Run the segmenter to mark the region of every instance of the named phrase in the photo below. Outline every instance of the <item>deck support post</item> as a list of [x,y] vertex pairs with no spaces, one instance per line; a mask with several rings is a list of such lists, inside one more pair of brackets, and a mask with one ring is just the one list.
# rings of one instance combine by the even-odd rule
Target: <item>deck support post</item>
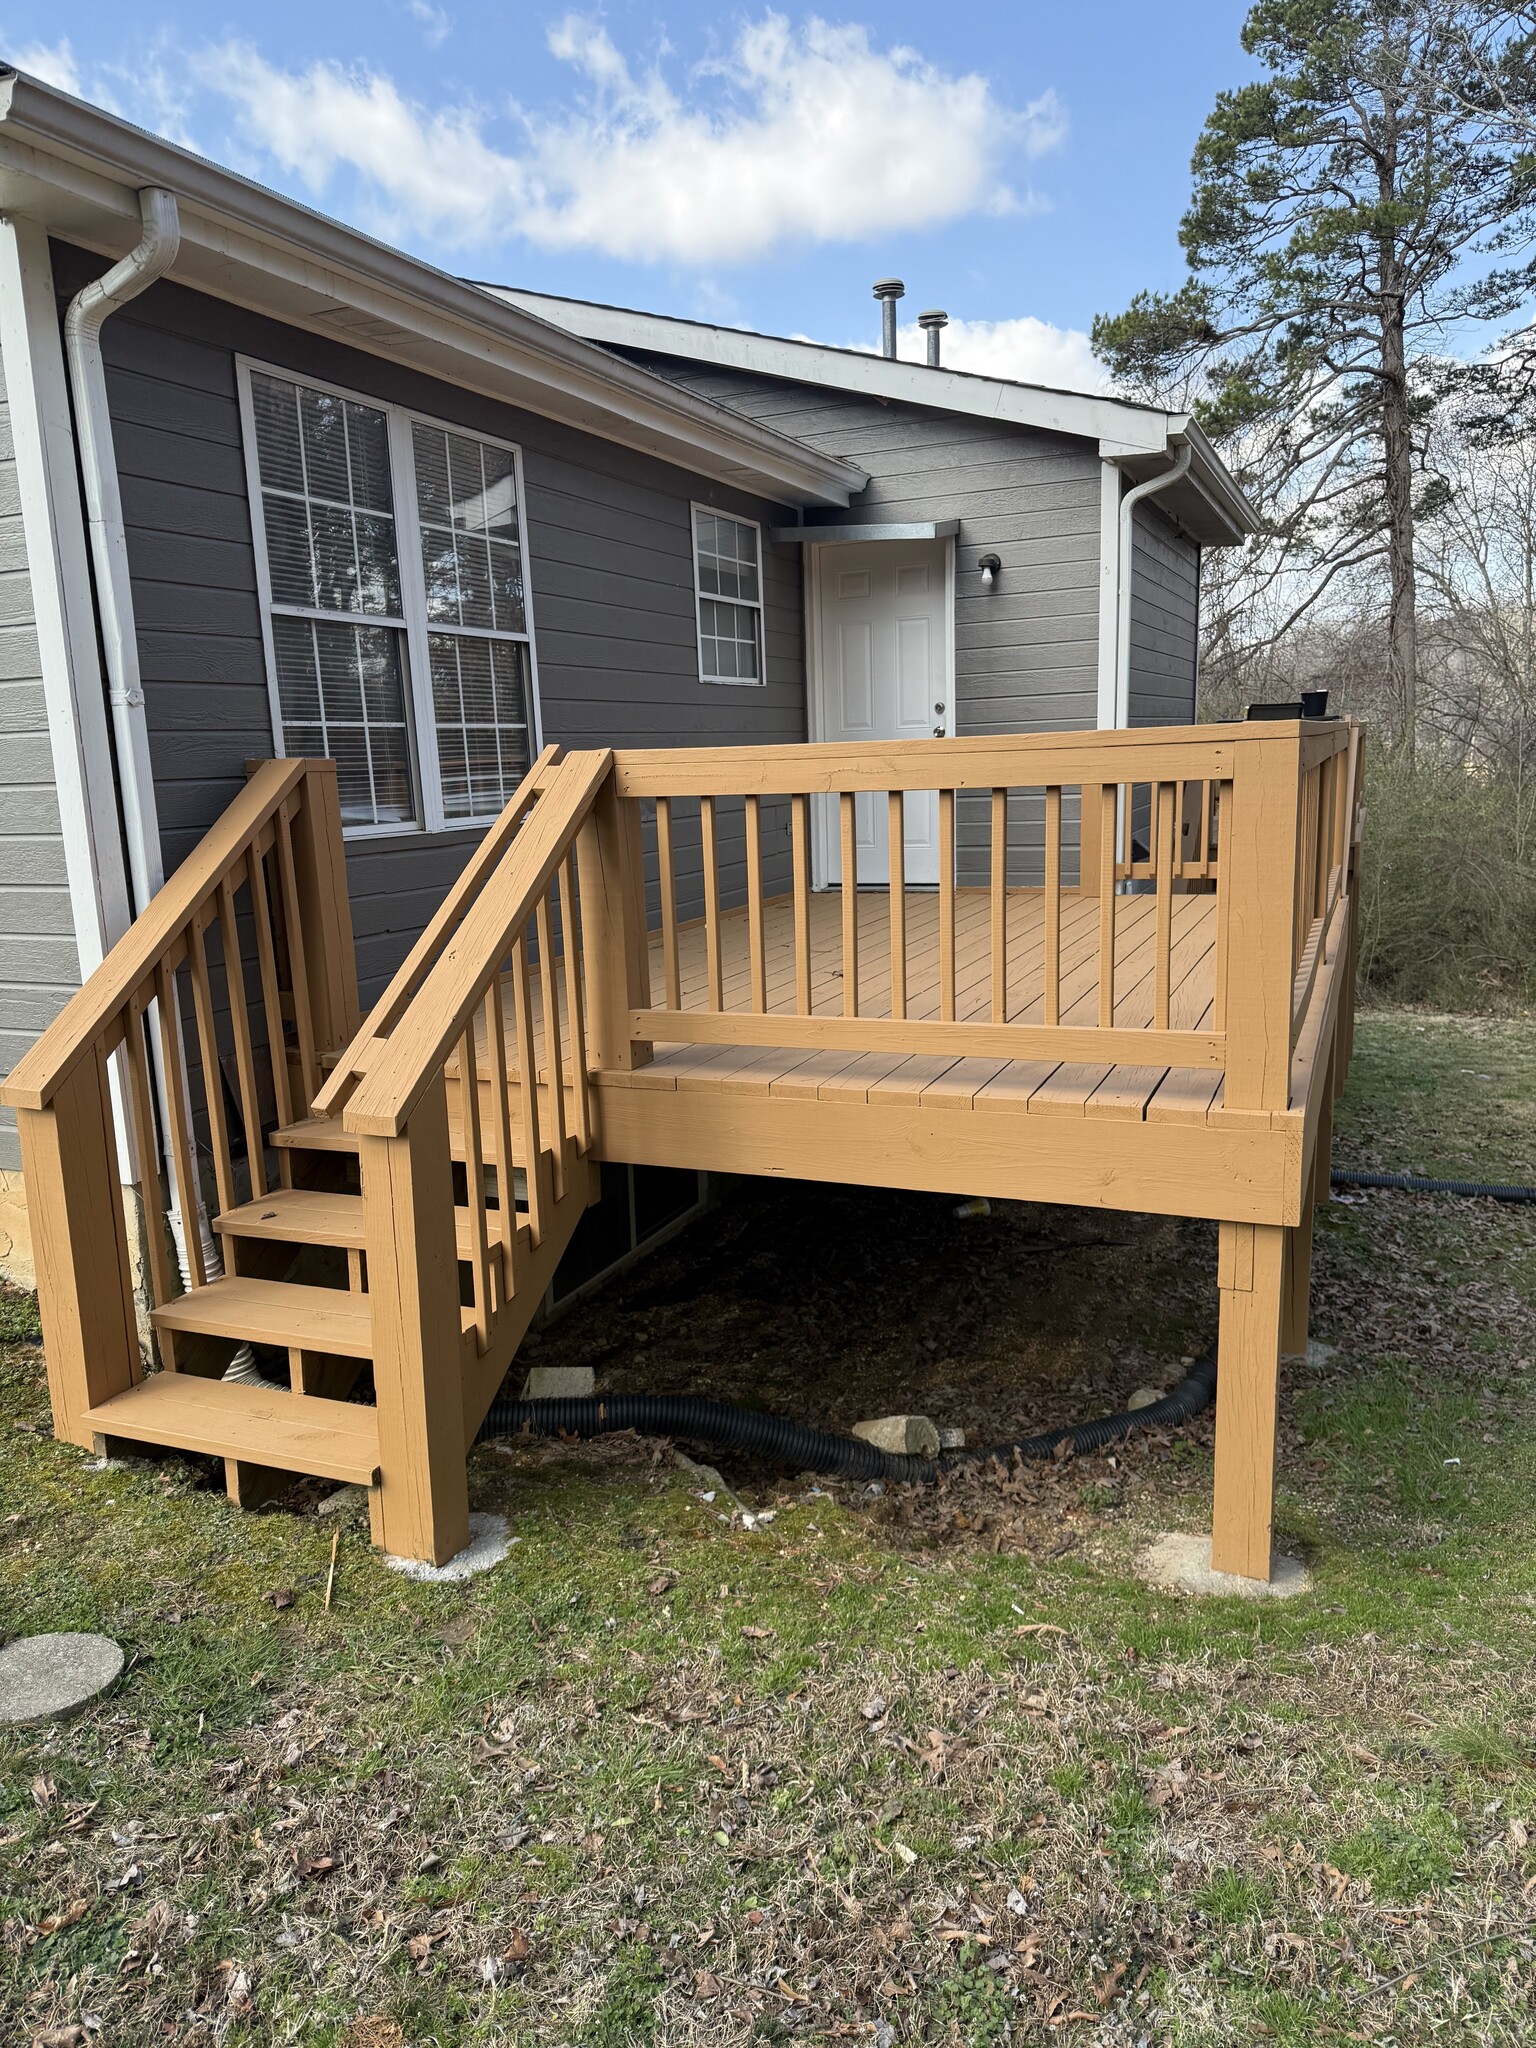
[[1212,1554],[1213,1569],[1265,1581],[1271,1576],[1274,1468],[1286,1229],[1281,1225],[1222,1222],[1219,1227],[1220,1316]]
[[587,973],[589,1061],[594,1070],[629,1070],[651,1062],[652,1045],[632,1038],[631,1011],[650,1008],[649,958],[645,908],[643,852],[638,800],[621,798],[611,772],[595,799],[577,843],[583,954]]
[[361,1021],[352,926],[335,766],[331,761],[313,761],[305,766],[304,797],[293,822],[293,849],[301,931],[316,1041],[322,1051],[340,1050],[354,1038]]
[[389,1553],[442,1564],[467,1545],[469,1535],[462,1390],[462,1344],[452,1175],[445,1080],[438,1072],[398,1137],[363,1137],[360,1156],[373,1330],[380,1475],[373,1518],[375,1539]]
[[55,1092],[48,1108],[17,1111],[23,1173],[34,1239],[50,1401],[55,1438],[92,1448],[94,1431],[81,1419],[87,1410],[128,1390],[143,1376],[132,1277],[104,1052],[98,1046],[79,1062]]

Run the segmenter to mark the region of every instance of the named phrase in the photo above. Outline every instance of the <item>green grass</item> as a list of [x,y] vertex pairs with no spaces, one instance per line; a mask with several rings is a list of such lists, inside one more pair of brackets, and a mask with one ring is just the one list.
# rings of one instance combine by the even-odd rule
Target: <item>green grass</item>
[[[1318,1221],[1315,1333],[1337,1352],[1288,1376],[1280,1440],[1279,1538],[1312,1566],[1315,1590],[1293,1604],[1187,1603],[1150,1592],[1130,1567],[1151,1532],[1208,1520],[1211,1429],[1005,1482],[979,1477],[914,1501],[728,1473],[774,1520],[749,1532],[686,1489],[644,1444],[475,1453],[472,1505],[507,1514],[519,1540],[503,1567],[463,1586],[417,1586],[379,1564],[358,1508],[345,1510],[334,1605],[323,1600],[334,1520],[304,1509],[241,1516],[193,1462],[103,1469],[51,1437],[32,1303],[0,1294],[0,1590],[8,1632],[99,1627],[123,1641],[131,1663],[114,1696],[70,1724],[0,1735],[0,2039],[99,2020],[88,2040],[341,2048],[626,2048],[626,2043],[1136,2041],[1162,2043],[1528,2041],[1536,1988],[1529,1930],[1536,1856],[1535,1220],[1528,1211],[1392,1195],[1333,1205]],[[742,1200],[542,1341],[549,1358],[595,1351],[675,1385],[758,1386],[766,1405],[836,1420],[838,1399],[899,1404],[938,1380],[982,1413],[1107,1404],[1209,1334],[1215,1249],[1208,1228],[1126,1219],[1130,1249],[1052,1261],[1022,1250],[1074,1221],[1024,1209],[961,1225],[917,1200],[770,1188]],[[1536,1060],[1521,1026],[1370,1014],[1339,1122],[1341,1160],[1518,1176],[1536,1155]],[[827,1253],[835,1231],[877,1246],[884,1290]],[[924,1261],[943,1297],[924,1322]]]

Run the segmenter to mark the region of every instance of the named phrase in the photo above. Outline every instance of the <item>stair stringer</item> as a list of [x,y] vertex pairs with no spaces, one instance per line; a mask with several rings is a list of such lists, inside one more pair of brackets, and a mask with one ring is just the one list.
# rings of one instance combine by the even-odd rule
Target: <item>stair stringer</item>
[[567,1141],[563,1196],[547,1205],[541,1242],[519,1260],[517,1294],[499,1311],[488,1350],[479,1354],[474,1330],[465,1332],[461,1360],[465,1446],[470,1448],[555,1274],[555,1270],[594,1194],[596,1171],[590,1160]]

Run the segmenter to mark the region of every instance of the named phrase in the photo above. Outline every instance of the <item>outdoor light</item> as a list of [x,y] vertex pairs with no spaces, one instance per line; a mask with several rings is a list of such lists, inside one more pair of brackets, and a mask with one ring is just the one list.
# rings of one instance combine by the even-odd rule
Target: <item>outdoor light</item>
[[982,574],[982,582],[984,590],[990,591],[1002,566],[999,556],[993,552],[980,557],[978,565]]

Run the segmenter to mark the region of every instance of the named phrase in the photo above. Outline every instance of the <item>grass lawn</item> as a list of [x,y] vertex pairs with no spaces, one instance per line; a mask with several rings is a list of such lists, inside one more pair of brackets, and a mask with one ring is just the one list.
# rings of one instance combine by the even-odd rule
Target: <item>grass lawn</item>
[[[1187,1603],[1145,1589],[1129,1567],[1153,1531],[1208,1525],[1211,1427],[1056,1466],[990,1471],[909,1497],[730,1466],[754,1526],[651,1443],[483,1448],[471,1460],[472,1506],[507,1513],[517,1541],[505,1565],[465,1585],[412,1584],[371,1554],[362,1510],[344,1509],[334,1603],[322,1606],[333,1527],[316,1486],[263,1514],[240,1515],[194,1461],[101,1468],[51,1437],[31,1303],[0,1300],[0,1582],[5,1630],[105,1629],[131,1658],[114,1695],[70,1724],[0,1736],[0,2041],[83,2043],[558,2044],[910,2043],[1529,2042],[1536,2034],[1536,1210],[1385,1193],[1337,1202],[1319,1219],[1314,1329],[1337,1353],[1289,1373],[1282,1427],[1279,1539],[1312,1565],[1315,1590],[1291,1604]],[[710,1389],[833,1424],[914,1404],[989,1437],[1119,1406],[1137,1383],[1165,1384],[1214,1328],[1214,1232],[1205,1226],[1013,1206],[965,1220],[939,1199],[778,1187],[746,1191],[537,1342],[548,1362],[594,1361],[602,1388]],[[1340,1161],[1519,1180],[1536,1178],[1536,1061],[1528,1025],[1379,1013],[1364,1017],[1336,1152]]]

